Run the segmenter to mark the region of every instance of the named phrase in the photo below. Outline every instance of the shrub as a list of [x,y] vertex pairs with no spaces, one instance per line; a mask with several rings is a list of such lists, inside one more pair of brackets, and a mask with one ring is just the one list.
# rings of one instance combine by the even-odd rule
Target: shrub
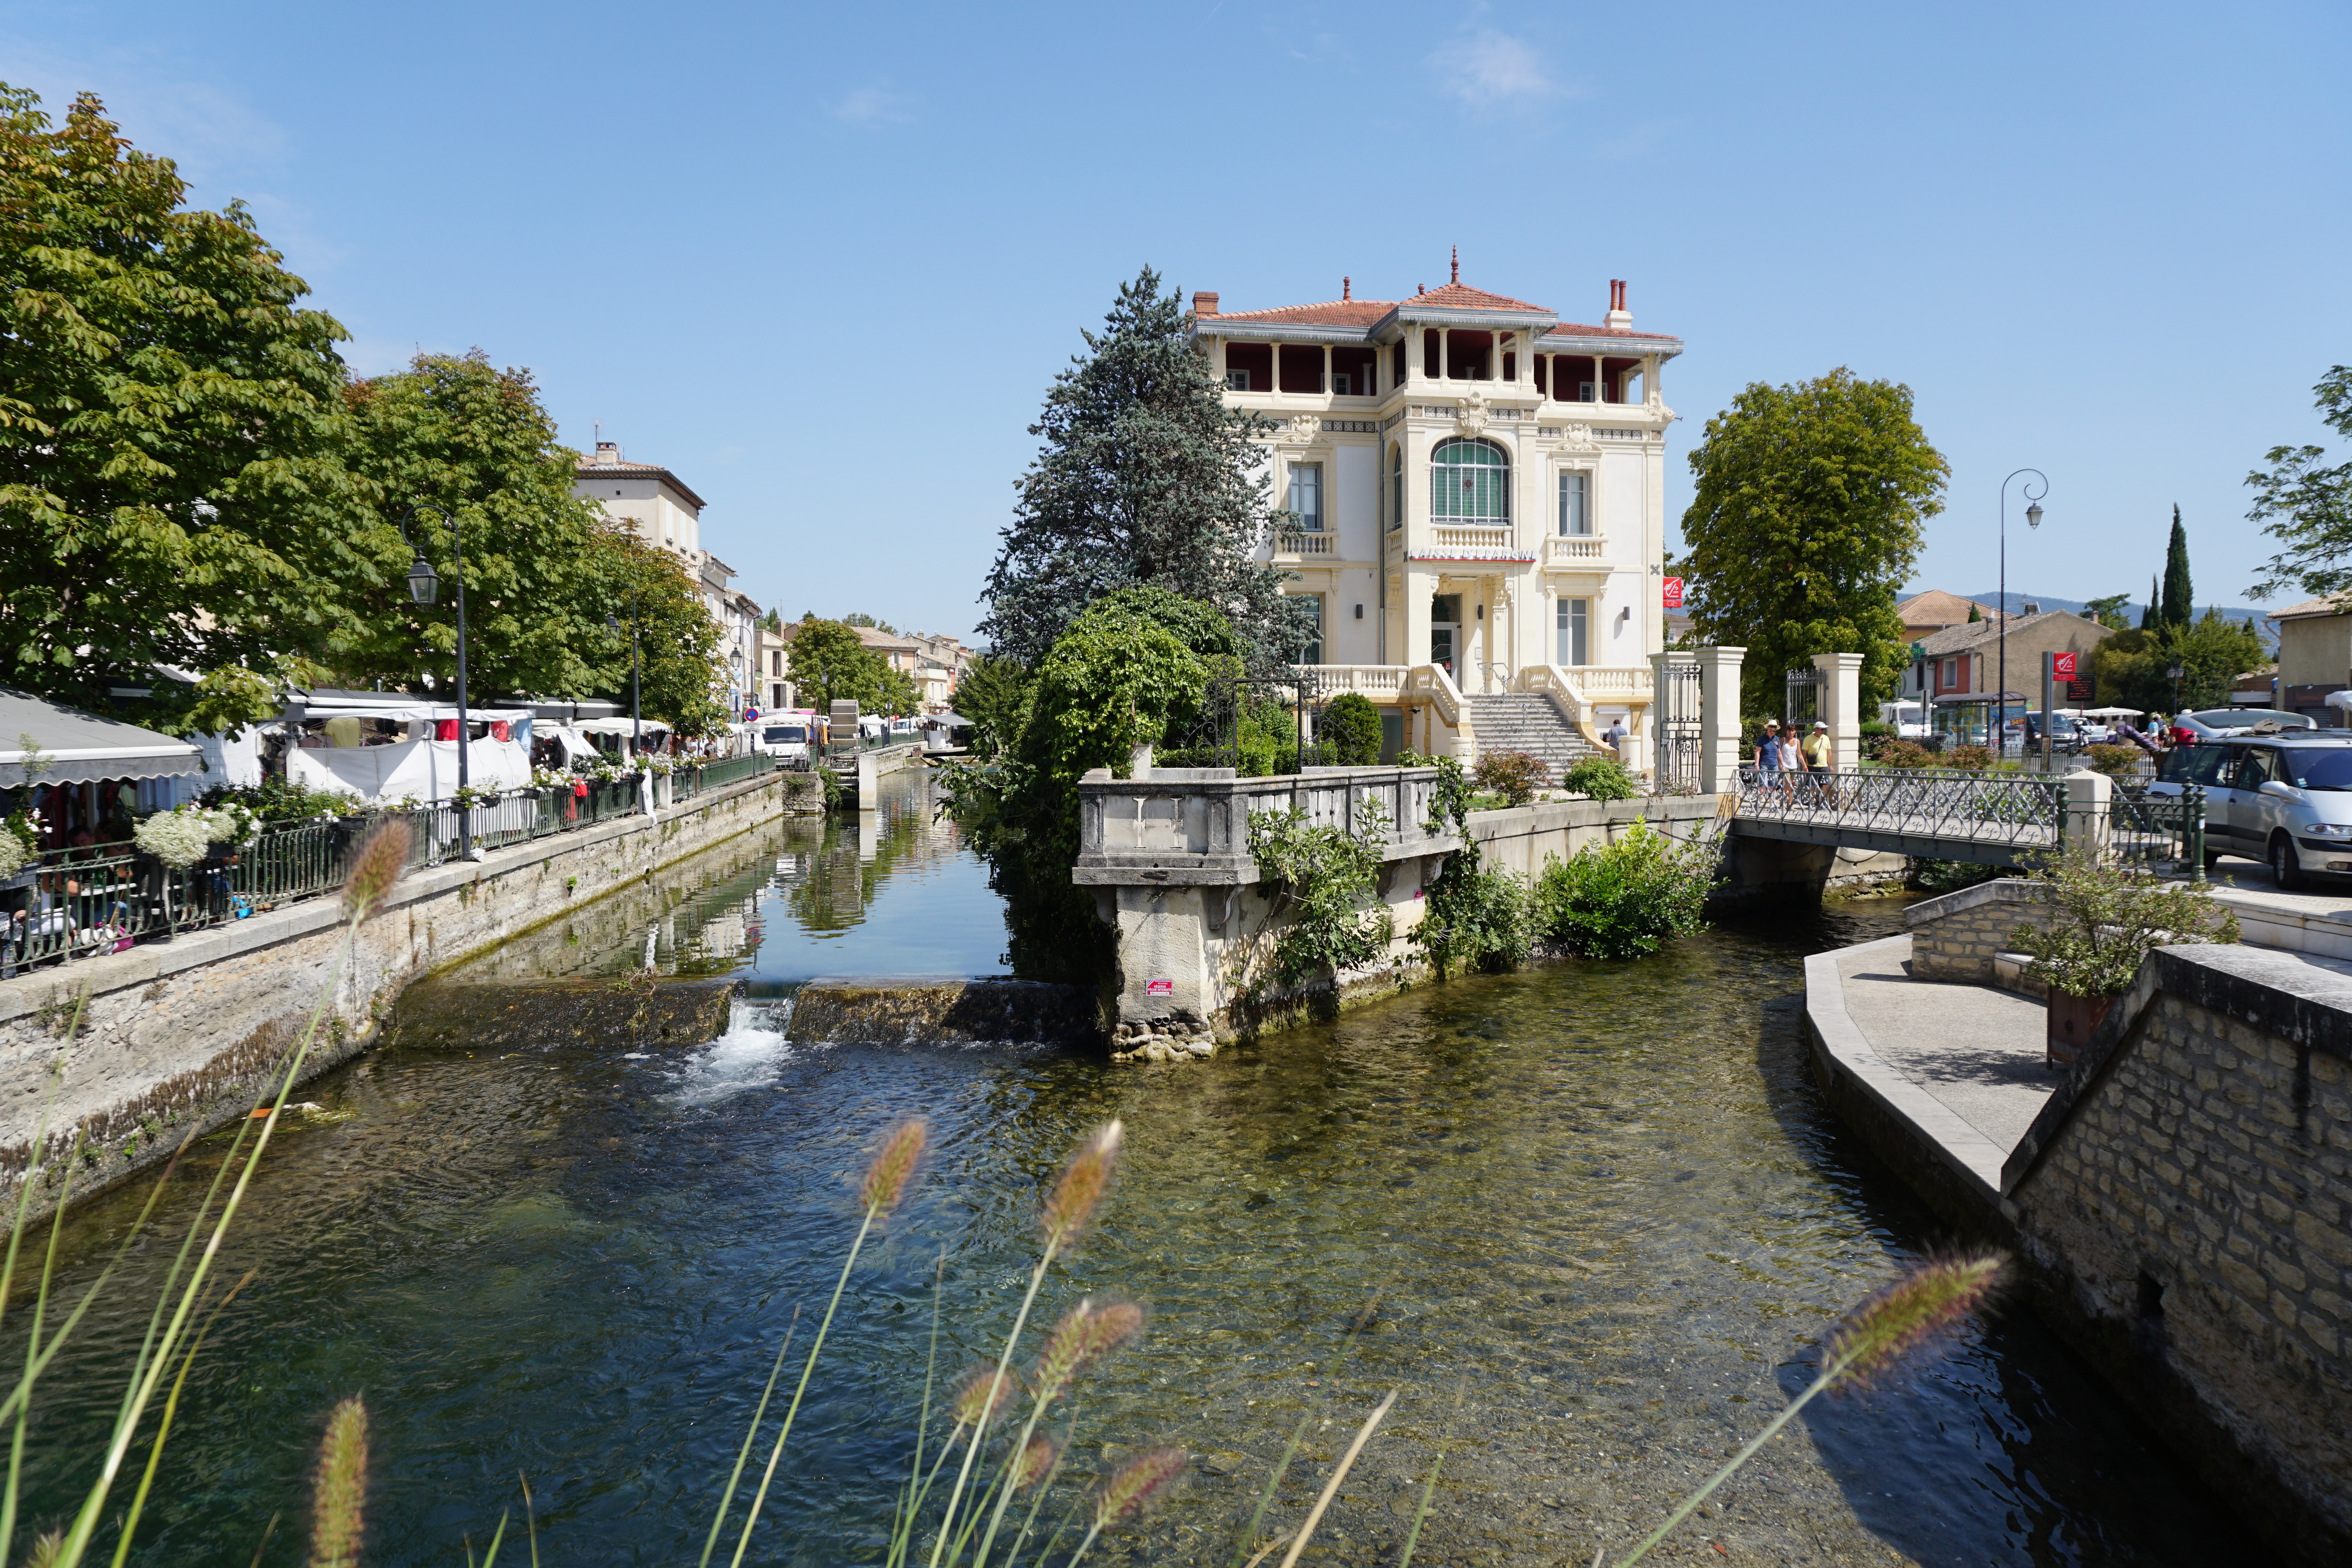
[[1451,865],[1428,893],[1423,918],[1412,935],[1441,977],[1457,966],[1465,972],[1502,973],[1525,964],[1535,942],[1534,899],[1528,883],[1507,870],[1471,869],[1456,874]]
[[2114,996],[2128,988],[2147,954],[2156,946],[2179,943],[2235,943],[2241,935],[2235,914],[2216,903],[2207,884],[2168,882],[2139,867],[2105,861],[2085,848],[2043,858],[2028,879],[2050,888],[2053,917],[2049,930],[2021,925],[2010,938],[2018,949],[2037,959],[2038,975],[2057,989],[2074,997]]
[[1336,749],[1338,766],[1372,766],[1379,762],[1382,741],[1381,720],[1377,707],[1360,694],[1350,692],[1335,698],[1324,712],[1318,737]]
[[344,815],[354,810],[359,803],[349,794],[312,789],[284,777],[267,777],[256,787],[218,786],[201,794],[200,800],[206,807],[243,806],[262,822],[301,821]]
[[1884,767],[1899,770],[1926,770],[1943,765],[1936,754],[1914,741],[1899,738],[1881,739],[1874,750],[1865,746],[1865,754]]
[[1472,777],[1480,787],[1501,795],[1508,805],[1520,806],[1530,803],[1539,790],[1550,787],[1551,778],[1549,766],[1536,756],[1521,751],[1499,751],[1480,756]]
[[1316,826],[1299,809],[1252,812],[1247,840],[1273,918],[1286,921],[1275,941],[1266,967],[1277,984],[1286,988],[1324,973],[1362,967],[1383,956],[1393,931],[1388,907],[1372,898],[1382,868],[1389,820],[1379,803],[1366,799],[1358,804],[1353,836],[1334,826]]
[[1990,747],[1983,746],[1964,746],[1950,747],[1941,756],[1941,765],[1951,769],[1976,771],[1985,771],[1991,768],[1993,757]]
[[1622,763],[1606,757],[1594,756],[1583,758],[1571,767],[1561,780],[1561,787],[1566,790],[1597,800],[1612,800],[1635,798],[1641,792],[1638,779]]
[[1625,960],[1653,954],[1665,942],[1700,928],[1704,904],[1717,879],[1717,846],[1706,841],[1677,841],[1638,822],[1614,842],[1587,845],[1568,861],[1549,859],[1534,889],[1535,920],[1542,938],[1586,957]]
[[1865,721],[1858,726],[1858,732],[1866,754],[1873,740],[1897,738],[1897,731],[1894,725],[1882,721]]
[[2084,756],[2092,769],[2119,780],[2137,778],[2144,753],[2137,747],[2127,745],[2102,745],[2089,746]]
[[1967,862],[1918,858],[1914,858],[1908,863],[1907,882],[1915,888],[1933,894],[1954,892],[2006,874],[2003,868]]

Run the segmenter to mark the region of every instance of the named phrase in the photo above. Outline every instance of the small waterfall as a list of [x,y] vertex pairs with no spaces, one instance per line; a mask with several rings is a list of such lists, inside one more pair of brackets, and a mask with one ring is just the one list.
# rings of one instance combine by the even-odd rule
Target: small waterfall
[[677,1086],[670,1096],[677,1104],[707,1105],[775,1082],[782,1064],[795,1053],[785,1040],[794,998],[749,998],[738,996],[730,1000],[727,1028],[714,1040],[698,1049],[678,1067]]

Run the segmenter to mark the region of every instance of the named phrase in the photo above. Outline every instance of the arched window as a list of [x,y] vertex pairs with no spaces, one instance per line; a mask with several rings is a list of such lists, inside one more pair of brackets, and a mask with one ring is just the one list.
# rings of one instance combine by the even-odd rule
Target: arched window
[[1391,476],[1388,528],[1392,530],[1402,528],[1404,518],[1404,463],[1402,445],[1392,444],[1391,450]]
[[1509,522],[1508,459],[1500,448],[1488,441],[1453,437],[1439,444],[1432,459],[1432,518],[1436,522],[1498,524]]

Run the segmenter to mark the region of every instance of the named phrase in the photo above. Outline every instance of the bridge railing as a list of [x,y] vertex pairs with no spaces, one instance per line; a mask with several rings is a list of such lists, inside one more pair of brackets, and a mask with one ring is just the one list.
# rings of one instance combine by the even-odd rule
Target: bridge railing
[[2172,871],[2201,882],[2204,876],[2206,801],[2202,788],[2190,785],[2176,795],[2152,796],[2116,791],[2110,803],[2105,847],[2110,857],[2158,871]]
[[2066,810],[2065,785],[2055,779],[1939,770],[1864,769],[1818,774],[1784,771],[1766,776],[1748,767],[1740,776],[1738,816],[1925,839],[1960,840],[2021,849],[2048,849],[2059,843]]

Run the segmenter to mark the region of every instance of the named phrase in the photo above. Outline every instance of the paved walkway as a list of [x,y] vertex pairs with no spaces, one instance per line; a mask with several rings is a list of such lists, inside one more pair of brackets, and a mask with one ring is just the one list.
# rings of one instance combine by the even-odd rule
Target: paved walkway
[[2045,1009],[2042,1003],[2011,991],[1986,986],[1915,980],[1908,972],[1909,938],[1895,943],[1876,943],[1840,953],[1837,967],[1847,1013],[1873,1051],[2004,1153],[2014,1148],[2063,1074],[2045,1067]]

